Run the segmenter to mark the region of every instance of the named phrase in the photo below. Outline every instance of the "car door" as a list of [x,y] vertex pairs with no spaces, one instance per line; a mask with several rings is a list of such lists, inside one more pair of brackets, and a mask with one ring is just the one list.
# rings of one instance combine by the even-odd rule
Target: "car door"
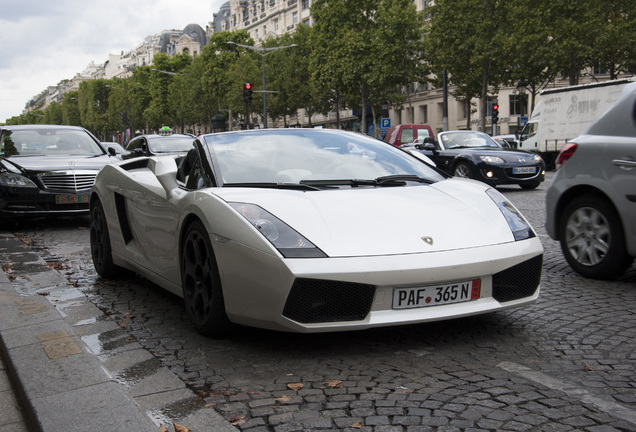
[[121,192],[125,197],[129,224],[133,237],[136,241],[139,254],[139,263],[151,271],[169,280],[170,275],[178,274],[178,217],[177,206],[174,202],[167,199],[166,192],[152,172],[148,169],[142,169],[138,174],[130,175],[133,181]]
[[632,250],[636,249],[636,133],[633,137],[608,137],[604,150],[603,160],[605,175],[614,189],[615,197],[615,204],[625,226],[626,239]]

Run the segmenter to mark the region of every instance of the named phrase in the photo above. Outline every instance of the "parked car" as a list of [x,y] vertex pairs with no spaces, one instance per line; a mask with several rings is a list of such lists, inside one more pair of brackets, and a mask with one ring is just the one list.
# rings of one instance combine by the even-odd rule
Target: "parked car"
[[400,147],[406,149],[417,149],[433,160],[438,168],[450,175],[480,180],[492,186],[515,184],[525,189],[533,189],[539,186],[545,177],[545,166],[540,156],[533,153],[503,148],[483,132],[466,130],[456,131],[439,132],[437,141],[431,138],[426,138],[423,144],[407,144]]
[[546,194],[547,230],[550,237],[560,242],[562,251],[569,265],[578,273],[588,278],[607,279],[617,277],[630,267],[636,255],[636,82],[625,88],[620,99],[589,127],[582,135],[571,141],[563,148],[557,158],[558,170]]
[[159,134],[146,134],[137,136],[130,141],[126,147],[126,153],[122,154],[122,159],[128,159],[142,156],[163,155],[171,154],[174,155],[185,154],[192,148],[195,137],[187,134],[170,134],[163,133]]
[[498,135],[492,136],[490,137],[496,142],[502,147],[505,148],[510,148],[515,149],[519,146],[518,145],[516,138],[514,134],[506,134],[502,135]]
[[426,124],[402,124],[390,127],[384,137],[384,141],[385,141],[397,147],[403,144],[415,142],[420,139],[422,143],[424,138],[429,137],[435,137],[432,128]]
[[101,142],[102,146],[106,148],[109,153],[110,154],[114,156],[124,154],[126,151],[124,147],[120,144],[116,142]]
[[49,125],[23,125],[19,126],[0,126],[0,217],[6,219],[36,216],[89,214],[89,193],[99,169],[115,160],[92,134],[81,127]]
[[485,313],[530,304],[538,298],[543,249],[530,224],[503,195],[481,182],[450,178],[407,153],[374,138],[351,132],[313,129],[265,129],[204,135],[195,141],[195,147],[181,158],[151,157],[133,159],[107,166],[100,172],[92,192],[90,240],[93,263],[102,277],[118,277],[123,269],[133,270],[183,298],[193,326],[205,335],[222,335],[231,329],[230,323],[294,332],[328,332],[440,320]]

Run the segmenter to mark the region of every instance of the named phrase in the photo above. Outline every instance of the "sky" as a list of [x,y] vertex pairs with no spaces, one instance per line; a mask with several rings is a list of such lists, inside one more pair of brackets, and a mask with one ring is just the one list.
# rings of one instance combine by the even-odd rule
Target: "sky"
[[147,36],[158,34],[163,30],[184,28],[189,24],[198,24],[204,29],[227,0],[0,0],[0,124],[13,116],[20,116],[28,101],[50,86],[54,86],[64,79],[71,79],[77,74],[83,72],[90,63],[101,64],[108,60],[108,54],[118,54],[141,45]]

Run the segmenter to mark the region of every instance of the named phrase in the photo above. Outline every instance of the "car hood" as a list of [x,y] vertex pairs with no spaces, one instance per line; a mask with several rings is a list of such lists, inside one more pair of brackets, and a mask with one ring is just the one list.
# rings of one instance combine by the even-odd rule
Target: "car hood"
[[[496,156],[501,158],[507,161],[525,163],[534,162],[534,154],[529,152],[521,151],[512,149],[480,148],[463,148],[461,149],[449,149],[449,151],[453,151],[459,153],[465,153],[467,152],[477,156],[481,155]],[[525,159],[525,162],[522,162],[518,159]]]
[[106,155],[92,156],[71,156],[21,156],[3,157],[2,159],[20,169],[37,172],[46,171],[83,170],[98,170],[105,165],[110,163],[118,159]]
[[259,205],[295,229],[331,257],[372,256],[435,252],[491,245],[515,241],[511,231],[500,210],[485,192],[488,186],[479,182],[463,179],[450,179],[431,185],[380,188],[313,191],[308,192],[270,189],[257,190],[226,188],[214,192],[228,202],[247,202]]

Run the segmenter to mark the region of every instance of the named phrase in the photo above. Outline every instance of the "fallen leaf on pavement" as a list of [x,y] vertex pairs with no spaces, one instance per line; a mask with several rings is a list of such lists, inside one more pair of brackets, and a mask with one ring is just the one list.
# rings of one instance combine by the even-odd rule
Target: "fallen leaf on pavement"
[[174,429],[175,427],[175,432],[192,432],[191,429],[188,428],[184,426],[174,423],[173,422]]
[[291,384],[287,384],[287,386],[288,388],[297,392],[298,391],[304,387],[304,384],[302,383],[289,383]]
[[282,395],[281,397],[277,398],[275,398],[276,401],[283,402],[287,402],[291,401],[291,397],[288,395]]

